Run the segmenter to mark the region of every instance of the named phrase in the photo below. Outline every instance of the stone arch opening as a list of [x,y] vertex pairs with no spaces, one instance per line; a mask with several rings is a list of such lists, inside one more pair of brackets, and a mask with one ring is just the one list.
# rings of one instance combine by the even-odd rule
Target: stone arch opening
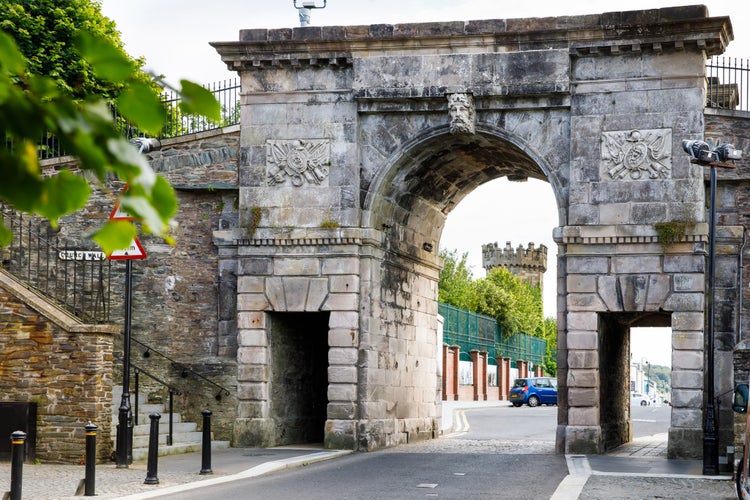
[[[440,408],[441,393],[436,385],[441,382],[428,372],[421,372],[419,367],[433,365],[443,348],[435,334],[437,317],[437,285],[441,263],[438,257],[438,243],[448,215],[465,196],[484,183],[503,177],[519,182],[532,178],[550,183],[557,202],[559,220],[563,222],[565,210],[560,208],[560,199],[565,197],[549,165],[527,143],[503,130],[479,126],[477,134],[451,134],[443,127],[420,135],[397,153],[390,165],[371,185],[371,190],[364,199],[368,219],[363,223],[383,232],[382,254],[373,264],[381,290],[371,295],[369,306],[378,319],[368,335],[363,336],[363,349],[376,351],[378,345],[395,346],[385,356],[381,354],[382,366],[384,417],[398,416],[401,405],[416,405],[425,418],[402,422],[403,434],[398,433],[390,439],[406,441],[426,437],[426,431],[439,432],[439,419],[434,419]],[[381,436],[376,432],[360,435],[361,448],[372,449]],[[487,217],[496,216],[488,205]],[[373,378],[362,373],[364,379]]]
[[269,343],[271,359],[270,370],[270,395],[271,417],[274,423],[271,442],[280,445],[315,443],[322,443],[324,438],[325,422],[327,417],[328,359],[328,331],[329,313],[269,313]]
[[599,382],[599,403],[603,450],[608,451],[632,440],[633,436],[632,423],[630,412],[629,381],[630,359],[630,329],[634,327],[671,327],[671,314],[666,312],[656,313],[599,313],[599,340],[598,344],[600,381]]

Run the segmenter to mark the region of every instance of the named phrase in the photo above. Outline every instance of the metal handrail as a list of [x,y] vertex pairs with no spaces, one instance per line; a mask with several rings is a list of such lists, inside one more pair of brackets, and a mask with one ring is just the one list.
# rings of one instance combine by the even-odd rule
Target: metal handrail
[[177,366],[181,373],[182,378],[187,378],[188,374],[192,374],[215,387],[219,389],[219,392],[214,396],[217,401],[221,401],[223,396],[230,396],[231,392],[224,387],[192,369],[188,366],[172,358],[158,350],[134,338],[130,339],[147,350],[143,353],[143,357],[149,357],[151,352],[152,352],[162,357]]
[[[168,389],[169,397],[169,430],[167,438],[167,445],[173,445],[173,396],[182,394],[179,389],[164,381],[146,370],[131,362],[130,364],[134,371],[135,378],[134,383],[134,397],[135,401],[134,406],[134,424],[139,425],[139,376],[142,373],[158,383],[164,386]],[[114,352],[113,357],[123,362],[123,358],[118,354]]]

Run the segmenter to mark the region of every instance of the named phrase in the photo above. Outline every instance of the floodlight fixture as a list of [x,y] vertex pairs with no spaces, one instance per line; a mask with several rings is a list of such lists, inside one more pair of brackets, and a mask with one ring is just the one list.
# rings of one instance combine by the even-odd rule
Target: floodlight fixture
[[714,150],[718,157],[719,161],[725,162],[729,161],[742,160],[742,150],[736,149],[733,144],[724,143],[717,146]]
[[683,140],[682,143],[683,150],[689,154],[694,161],[707,164],[718,159],[717,154],[711,150],[711,146],[707,143],[703,141],[693,140]]

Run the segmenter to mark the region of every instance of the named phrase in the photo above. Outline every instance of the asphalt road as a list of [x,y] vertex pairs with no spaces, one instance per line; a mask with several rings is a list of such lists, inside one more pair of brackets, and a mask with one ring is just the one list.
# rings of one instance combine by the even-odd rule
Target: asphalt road
[[554,453],[556,407],[522,408],[505,407],[465,411],[471,431],[436,440],[400,446],[396,448],[366,453],[358,453],[330,461],[260,477],[223,484],[160,498],[187,500],[215,497],[224,500],[261,498],[265,500],[368,499],[389,500],[429,498],[455,499],[520,498],[549,498],[568,472],[565,457]]
[[[520,498],[549,498],[568,472],[565,457],[554,453],[554,443],[557,418],[557,406],[545,406],[536,408],[502,406],[491,408],[466,410],[464,414],[469,423],[469,430],[436,440],[367,453],[357,453],[331,461],[316,463],[304,467],[170,495],[159,498],[186,500],[211,498],[232,499],[296,500],[339,499],[387,499],[392,500],[430,498],[453,499]],[[632,415],[636,436],[667,432],[669,407],[632,407]]]

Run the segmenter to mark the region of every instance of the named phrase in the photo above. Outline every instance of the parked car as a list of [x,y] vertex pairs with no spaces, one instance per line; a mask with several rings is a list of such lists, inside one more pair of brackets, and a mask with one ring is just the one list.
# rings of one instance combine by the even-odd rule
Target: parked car
[[631,404],[638,404],[641,406],[647,406],[651,404],[647,396],[644,395],[639,393],[631,393]]
[[509,400],[516,408],[526,403],[531,407],[535,407],[541,404],[552,405],[556,405],[558,398],[557,379],[552,377],[533,377],[529,378],[519,378],[514,381],[514,384],[510,391]]

